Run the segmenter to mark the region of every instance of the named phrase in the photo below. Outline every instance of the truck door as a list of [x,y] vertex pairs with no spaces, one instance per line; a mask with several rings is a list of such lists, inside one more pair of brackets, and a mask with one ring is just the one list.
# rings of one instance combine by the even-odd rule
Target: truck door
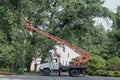
[[51,66],[52,70],[58,70],[59,68],[59,62],[57,58],[53,58],[52,61]]

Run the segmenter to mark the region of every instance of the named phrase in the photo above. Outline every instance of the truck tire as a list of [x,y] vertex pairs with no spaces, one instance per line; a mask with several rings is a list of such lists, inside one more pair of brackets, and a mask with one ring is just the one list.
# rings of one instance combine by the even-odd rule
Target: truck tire
[[79,73],[78,70],[74,69],[72,69],[71,71],[70,69],[69,75],[73,77],[78,77]]
[[50,75],[50,70],[47,68],[43,70],[43,75],[48,76]]

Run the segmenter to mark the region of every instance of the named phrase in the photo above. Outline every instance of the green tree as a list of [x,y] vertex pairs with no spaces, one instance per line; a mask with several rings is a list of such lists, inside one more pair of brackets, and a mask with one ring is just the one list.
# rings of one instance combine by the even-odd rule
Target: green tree
[[[32,37],[29,32],[24,30],[23,27],[25,24],[24,19],[27,15],[30,19],[31,20],[35,20],[33,23],[35,23],[36,22],[35,17],[37,19],[41,17],[39,13],[39,17],[35,14],[36,10],[38,10],[39,8],[38,14],[40,11],[40,13],[42,12],[40,4],[43,4],[43,8],[42,9],[45,7],[43,2],[44,1],[28,0],[17,0],[19,1],[11,0],[6,0],[4,1],[0,1],[0,24],[0,31],[1,35],[0,40],[0,54],[1,52],[0,58],[1,56],[0,62],[2,66],[0,66],[1,67],[8,67],[13,66],[13,70],[14,72],[14,68],[18,66],[20,67],[23,59],[23,54],[25,49],[25,60],[26,58],[25,62],[30,68],[30,64],[32,60],[33,55],[37,54],[36,53],[35,51],[37,47],[38,48],[42,46],[40,45],[36,46],[37,42],[35,40],[36,44],[33,44],[30,43],[32,40],[33,42]],[[43,41],[41,40],[41,42],[45,42]],[[46,48],[48,51],[47,47]],[[7,64],[2,64],[5,63]],[[37,23],[36,25],[38,25]],[[25,41],[27,42],[24,42]]]
[[103,30],[103,33],[100,33],[100,31],[102,28],[97,29],[95,25],[94,27],[94,20],[92,20],[96,17],[110,17],[111,19],[112,13],[108,9],[102,6],[102,5],[104,2],[100,0],[95,1],[95,0],[90,1],[88,0],[72,0],[62,1],[54,0],[48,12],[49,13],[47,17],[47,21],[49,22],[48,27],[48,29],[50,33],[68,41],[78,46],[80,46],[84,48],[88,48],[91,44],[95,45],[100,43],[104,40],[100,40],[105,36],[104,33],[105,33]]
[[117,25],[113,26],[113,30],[107,33],[107,34],[111,41],[111,44],[109,46],[109,54],[113,55],[110,57],[119,56],[120,58],[120,49],[119,51],[120,45],[119,47],[120,43],[120,39],[119,34],[120,36],[120,30],[119,25],[120,27],[119,23],[120,25],[119,21],[120,23],[120,7],[117,8],[117,13],[115,13],[115,17],[114,15],[116,23],[113,23]]

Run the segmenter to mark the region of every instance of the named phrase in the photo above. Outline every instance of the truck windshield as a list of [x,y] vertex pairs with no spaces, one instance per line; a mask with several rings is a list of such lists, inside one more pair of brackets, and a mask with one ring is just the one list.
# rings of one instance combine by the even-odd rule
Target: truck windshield
[[57,59],[52,59],[53,64],[54,63],[57,63]]

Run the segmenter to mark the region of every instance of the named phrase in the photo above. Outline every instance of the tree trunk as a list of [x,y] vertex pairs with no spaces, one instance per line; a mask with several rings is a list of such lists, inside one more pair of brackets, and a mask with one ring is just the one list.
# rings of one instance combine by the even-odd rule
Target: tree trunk
[[25,66],[27,67],[27,72],[30,72],[30,65]]
[[10,72],[11,71],[12,72],[16,72],[17,71],[17,67],[16,63],[12,63],[11,66]]

